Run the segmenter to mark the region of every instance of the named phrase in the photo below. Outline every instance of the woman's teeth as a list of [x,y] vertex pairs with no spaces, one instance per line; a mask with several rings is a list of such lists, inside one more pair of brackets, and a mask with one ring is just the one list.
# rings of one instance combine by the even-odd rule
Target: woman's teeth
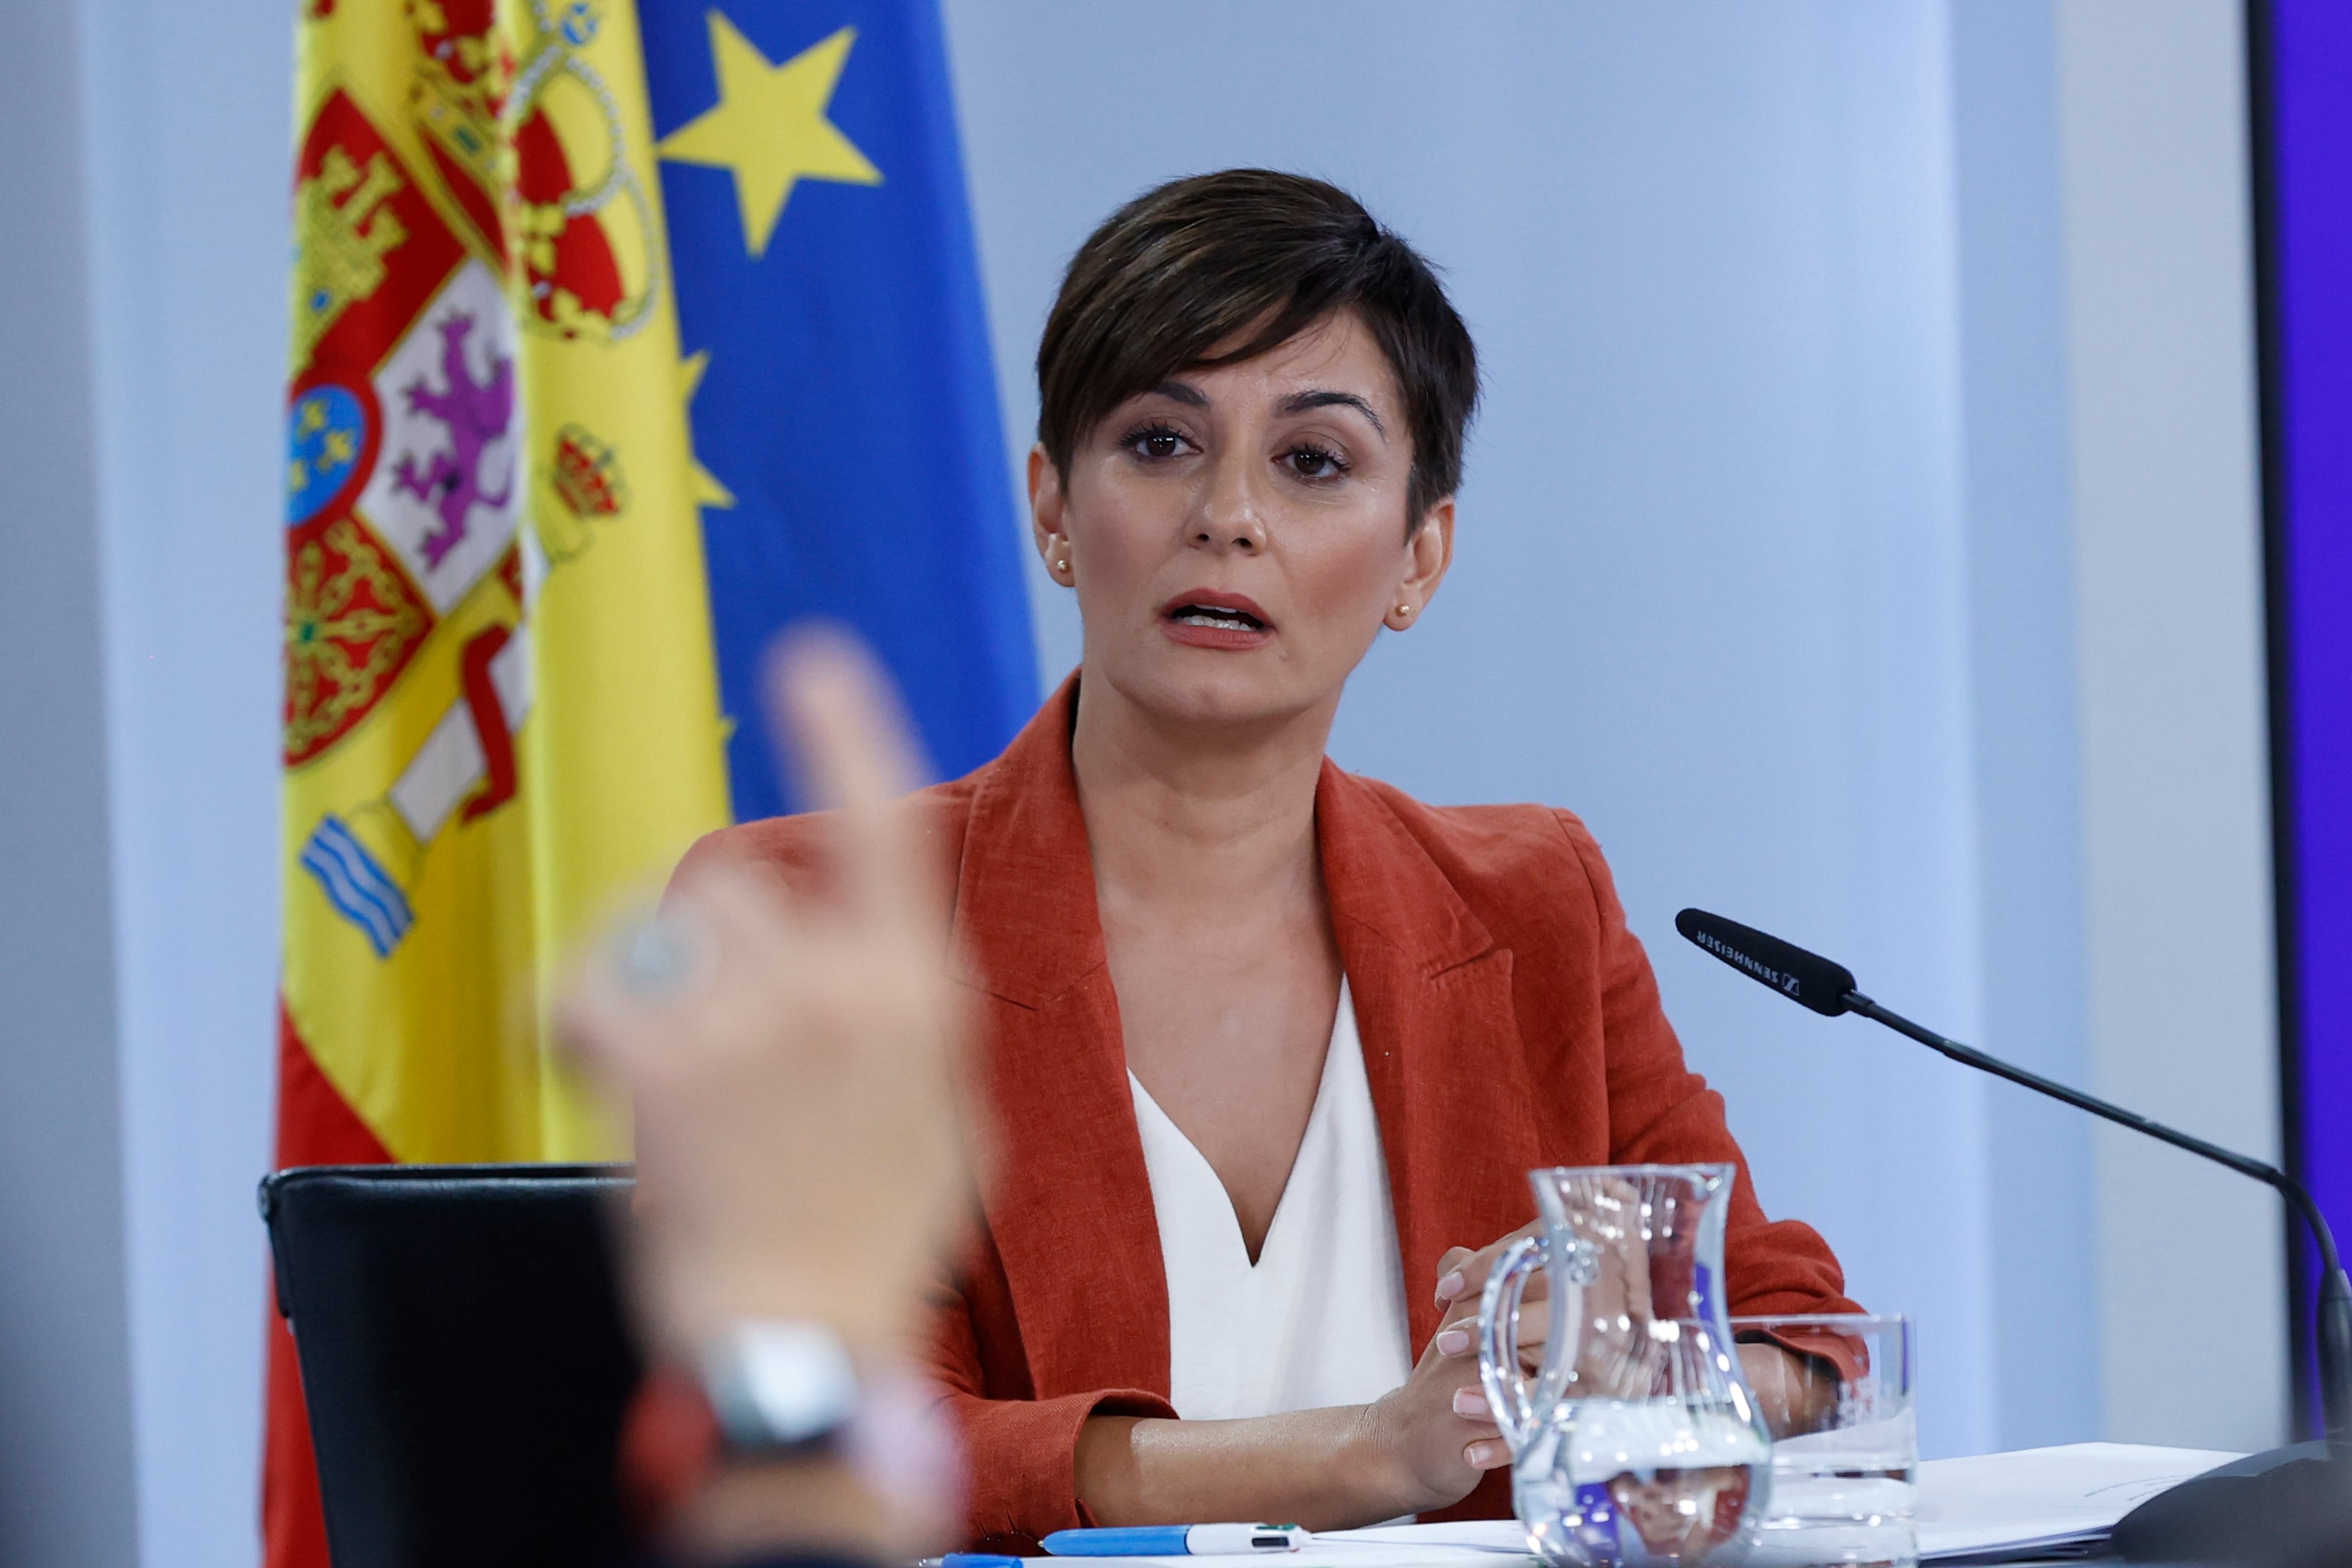
[[1178,613],[1174,618],[1181,623],[1219,629],[1262,629],[1262,624],[1253,617],[1240,612],[1189,607]]

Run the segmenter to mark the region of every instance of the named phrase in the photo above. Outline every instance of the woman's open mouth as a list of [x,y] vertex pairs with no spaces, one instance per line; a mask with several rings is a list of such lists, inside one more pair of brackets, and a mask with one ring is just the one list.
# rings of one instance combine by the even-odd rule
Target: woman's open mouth
[[1223,649],[1246,649],[1261,646],[1274,636],[1274,627],[1256,603],[1243,595],[1203,590],[1180,595],[1162,608],[1162,623],[1171,639],[1189,646]]

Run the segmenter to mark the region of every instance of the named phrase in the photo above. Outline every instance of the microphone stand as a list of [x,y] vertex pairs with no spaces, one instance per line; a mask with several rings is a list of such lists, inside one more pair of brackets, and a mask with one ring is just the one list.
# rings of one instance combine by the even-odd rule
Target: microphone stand
[[1885,1007],[1859,991],[1850,989],[1842,999],[1847,1008],[1916,1041],[1944,1056],[2196,1154],[2273,1187],[2296,1209],[2316,1243],[2323,1271],[2318,1299],[2315,1345],[2327,1447],[2334,1458],[2352,1460],[2352,1280],[2343,1268],[2330,1227],[2308,1189],[2290,1175],[2273,1166],[2200,1139],[1939,1035]]
[[2324,1441],[2292,1445],[2249,1456],[2182,1482],[2134,1508],[2113,1530],[2110,1547],[2127,1563],[2314,1563],[2335,1560],[2352,1540],[2352,1289],[2325,1216],[2305,1185],[2276,1167],[2209,1142],[1946,1037],[1879,1005],[1857,989],[1846,989],[1839,999],[1847,1010],[1869,1018],[1953,1059],[2189,1152],[2270,1185],[2286,1198],[2306,1224],[2320,1251],[2324,1272],[2319,1295],[2315,1345],[2326,1436]]
[[1781,995],[1827,1017],[1856,1012],[1952,1059],[2187,1151],[2268,1184],[2287,1198],[2315,1237],[2324,1266],[2315,1338],[2327,1438],[2254,1454],[2190,1479],[2142,1503],[2119,1521],[2111,1534],[2111,1548],[2132,1563],[2223,1562],[2312,1567],[2352,1562],[2352,1291],[2326,1218],[2305,1187],[2279,1169],[2173,1129],[1935,1033],[1882,1006],[1861,992],[1845,967],[1777,937],[1704,910],[1685,908],[1675,918],[1677,931],[1706,952]]

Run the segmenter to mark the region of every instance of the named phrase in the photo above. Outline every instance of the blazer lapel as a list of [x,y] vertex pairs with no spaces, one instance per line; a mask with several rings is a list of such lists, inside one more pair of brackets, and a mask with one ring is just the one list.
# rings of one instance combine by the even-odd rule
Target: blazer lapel
[[988,1226],[1006,1273],[1036,1398],[1108,1387],[1170,1392],[1167,1291],[1158,1227],[1128,1079],[1118,1007],[1107,968],[1086,830],[1069,761],[1068,738],[1076,691],[1072,676],[978,781],[959,873],[955,928],[963,981],[982,993],[988,1052],[982,1077],[998,1123],[999,1168],[985,1200]]
[[[955,922],[961,980],[981,994],[988,1048],[981,1081],[997,1120],[1001,1158],[984,1207],[1005,1274],[1037,1398],[1114,1386],[1169,1394],[1168,1297],[1156,1216],[1129,1089],[1116,995],[1108,979],[1086,832],[1067,751],[1077,682],[1073,676],[977,781],[958,878]],[[1390,1179],[1413,1348],[1423,1345],[1440,1319],[1433,1295],[1437,1260],[1451,1246],[1482,1247],[1533,1216],[1526,1173],[1540,1158],[1514,1002],[1512,952],[1499,947],[1377,787],[1325,762],[1317,794],[1318,832],[1334,928],[1353,1000]]]
[[1534,1215],[1527,1173],[1539,1162],[1531,1090],[1513,1005],[1512,952],[1499,946],[1375,786],[1326,761],[1317,794],[1318,830],[1335,931],[1350,986],[1390,1179],[1412,1347],[1416,1355],[1441,1319],[1433,1293],[1438,1260],[1450,1247],[1482,1247]]

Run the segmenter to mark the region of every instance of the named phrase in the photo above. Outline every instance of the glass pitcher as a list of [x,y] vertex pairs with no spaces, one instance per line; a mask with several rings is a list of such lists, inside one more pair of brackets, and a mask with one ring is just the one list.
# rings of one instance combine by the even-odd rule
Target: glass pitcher
[[[1736,1167],[1706,1164],[1540,1169],[1530,1173],[1540,1232],[1514,1242],[1490,1275],[1481,1305],[1481,1373],[1489,1403],[1514,1457],[1513,1504],[1534,1552],[1547,1563],[1592,1568],[1734,1563],[1745,1555],[1767,1505],[1771,1442],[1732,1344],[1722,1289],[1723,1243]],[[1532,1273],[1540,1268],[1549,1280],[1549,1331],[1531,1376],[1522,1358],[1521,1303]]]

